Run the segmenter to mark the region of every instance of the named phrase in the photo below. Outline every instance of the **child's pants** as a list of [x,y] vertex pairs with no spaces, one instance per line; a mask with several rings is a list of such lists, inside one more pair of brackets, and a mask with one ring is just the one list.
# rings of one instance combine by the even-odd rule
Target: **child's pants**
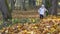
[[43,19],[44,16],[41,14],[40,15],[40,19]]

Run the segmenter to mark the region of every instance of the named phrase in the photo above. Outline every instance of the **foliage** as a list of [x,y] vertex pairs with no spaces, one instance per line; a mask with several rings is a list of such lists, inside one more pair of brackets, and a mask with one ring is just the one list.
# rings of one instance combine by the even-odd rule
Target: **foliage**
[[46,6],[47,9],[51,7],[52,5],[50,2],[50,0],[46,0],[45,2]]
[[48,11],[46,11],[46,16],[48,16]]
[[37,18],[21,18],[19,19],[15,18],[17,19],[12,19],[12,22],[15,23],[35,23],[39,22],[39,19]]
[[13,24],[16,23],[20,22],[19,21],[19,19],[15,18],[16,19],[12,19]]

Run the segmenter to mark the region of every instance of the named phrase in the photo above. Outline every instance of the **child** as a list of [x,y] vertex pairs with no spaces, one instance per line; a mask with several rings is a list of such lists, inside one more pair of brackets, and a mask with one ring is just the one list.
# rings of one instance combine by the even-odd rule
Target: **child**
[[41,7],[41,8],[38,9],[38,13],[40,14],[40,18],[43,19],[45,15],[45,13],[47,10],[43,4]]

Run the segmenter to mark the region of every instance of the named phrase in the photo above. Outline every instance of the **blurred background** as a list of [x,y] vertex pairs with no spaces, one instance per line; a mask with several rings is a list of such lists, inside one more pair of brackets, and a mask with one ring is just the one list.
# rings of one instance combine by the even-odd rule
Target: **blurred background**
[[[60,0],[7,0],[7,2],[10,7],[9,8],[13,9],[12,10],[11,14],[12,12],[12,17],[13,19],[18,18],[19,19],[25,17],[32,17],[39,18],[38,10],[41,6],[43,3],[48,10],[48,15],[52,15],[59,16],[60,14]],[[0,20],[4,19],[2,17],[2,13],[0,11]],[[11,5],[12,6],[10,6],[10,5]]]
[[[18,34],[23,33],[27,34],[24,32],[32,32],[30,31],[35,32],[35,34],[38,34],[36,33],[40,34],[40,33],[45,34],[45,33],[48,34],[60,34],[60,0],[3,0],[3,1],[1,0],[0,1],[1,1],[0,3],[1,4],[1,2],[3,2],[4,1],[5,3],[2,3],[3,4],[1,5],[5,8],[0,8],[0,10],[2,9],[3,11],[0,11],[0,27],[1,30],[1,27],[3,28],[2,29],[1,31],[0,29],[0,31],[1,33],[6,34],[4,33],[9,34],[7,33],[12,34]],[[43,20],[40,20],[38,10],[41,6],[43,4],[44,4],[46,8],[47,10],[48,8],[48,16],[45,16]],[[9,26],[6,28],[5,26]],[[7,6],[7,10],[6,8]],[[5,16],[4,14],[5,12]],[[3,27],[2,25],[3,25],[4,25]],[[6,10],[5,11],[5,9],[6,9]],[[12,22],[12,23],[11,24],[11,22]],[[5,23],[6,24],[4,24],[4,23]],[[5,28],[4,29],[4,27],[5,27]],[[28,27],[28,28],[27,29],[27,27]],[[8,33],[8,31],[9,31],[9,32]]]
[[[30,18],[31,17],[35,16],[33,17],[39,17],[38,10],[41,6],[43,3],[48,10],[48,14],[50,15],[54,15],[59,16],[60,14],[60,0],[7,0],[9,6],[10,5],[12,6],[10,8],[13,9],[12,13],[12,17],[15,18],[25,17],[29,17],[30,14]],[[2,15],[0,11],[0,18],[2,21]],[[12,7],[13,7],[14,8],[12,8]]]

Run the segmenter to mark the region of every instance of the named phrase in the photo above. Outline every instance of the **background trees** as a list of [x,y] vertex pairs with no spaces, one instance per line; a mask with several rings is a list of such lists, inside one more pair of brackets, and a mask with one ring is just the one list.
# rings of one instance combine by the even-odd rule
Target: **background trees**
[[58,0],[46,0],[45,3],[46,8],[50,11],[48,13],[51,15],[57,15],[57,12]]
[[3,17],[3,21],[2,25],[5,26],[8,24],[12,23],[12,15],[11,15],[13,7],[14,7],[14,0],[0,0],[0,9]]
[[57,15],[57,12],[58,0],[52,0],[52,15]]

